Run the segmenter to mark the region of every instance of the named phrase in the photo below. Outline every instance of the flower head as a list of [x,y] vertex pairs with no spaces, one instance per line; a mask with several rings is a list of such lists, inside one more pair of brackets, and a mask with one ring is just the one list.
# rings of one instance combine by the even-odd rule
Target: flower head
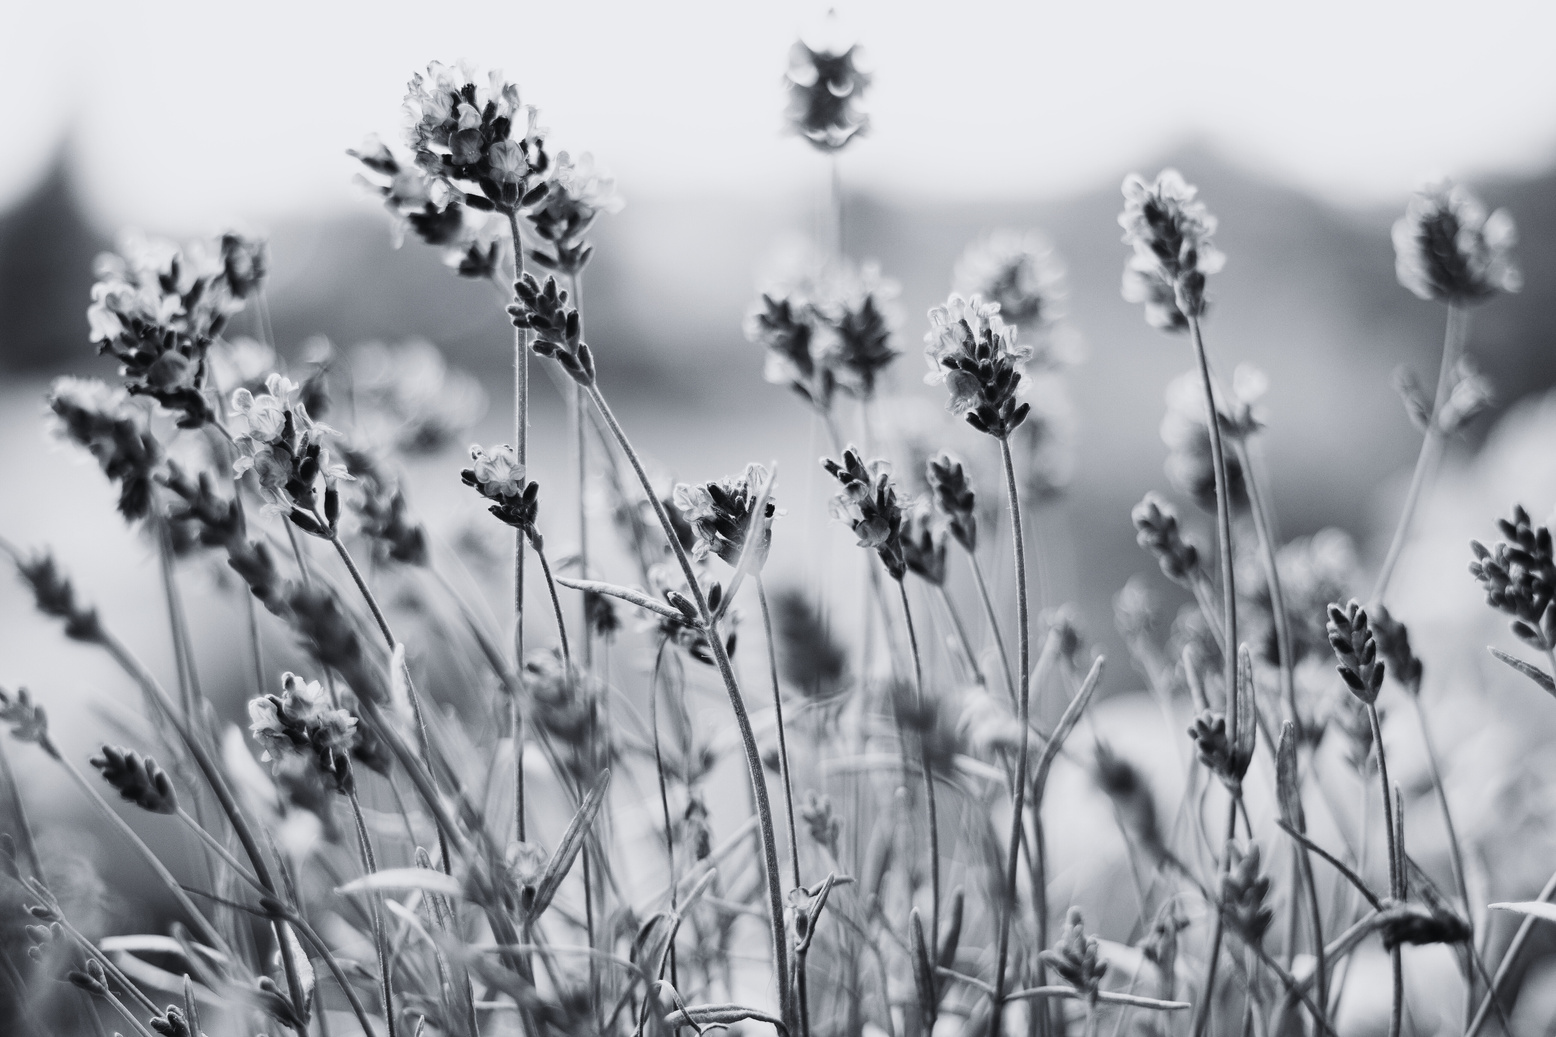
[[1157,559],[1164,575],[1176,582],[1189,586],[1200,571],[1200,563],[1197,547],[1183,538],[1175,510],[1168,502],[1155,493],[1148,493],[1130,514],[1137,532],[1137,542]]
[[875,459],[866,464],[856,448],[850,447],[844,451],[841,462],[823,458],[822,465],[841,484],[842,490],[832,499],[831,510],[833,517],[848,524],[858,539],[858,546],[875,549],[893,579],[902,580],[906,567],[901,540],[902,510],[892,481],[889,463],[882,459]]
[[[858,46],[840,39],[801,39],[791,47],[784,81],[788,95],[787,118],[792,131],[803,137],[820,151],[837,152],[856,137],[868,131],[870,118],[861,109],[862,97],[872,78],[861,67],[862,51]],[[829,19],[826,36],[840,36],[835,20]]]
[[813,345],[820,322],[811,302],[797,293],[786,294],[776,291],[762,293],[759,301],[746,318],[744,329],[748,340],[763,347],[766,353],[764,379],[772,384],[789,386],[814,406],[824,410],[830,407],[836,384],[836,374],[816,357]]
[[572,275],[582,272],[592,253],[592,246],[585,241],[585,236],[599,214],[619,212],[624,203],[615,189],[615,179],[597,168],[592,155],[584,152],[575,163],[566,151],[557,155],[551,174],[551,186],[544,200],[530,211],[530,221],[537,235],[551,246],[551,253],[538,249],[529,251],[529,257],[545,268]]
[[962,462],[951,454],[944,452],[926,462],[926,475],[934,505],[941,515],[945,517],[950,535],[968,552],[976,552],[977,535],[976,493]]
[[1134,251],[1126,267],[1123,292],[1127,301],[1145,303],[1150,324],[1168,330],[1183,330],[1190,320],[1205,313],[1205,277],[1220,270],[1225,257],[1209,243],[1217,221],[1196,197],[1198,189],[1188,184],[1176,170],[1166,169],[1150,184],[1137,174],[1126,177],[1122,189],[1125,205],[1117,221],[1124,230],[1123,240]]
[[[1213,512],[1216,506],[1215,474],[1210,433],[1199,376],[1193,372],[1186,372],[1169,382],[1165,391],[1166,408],[1160,428],[1160,436],[1169,451],[1164,466],[1168,479],[1177,490],[1192,498],[1200,507]],[[1235,451],[1225,456],[1227,479],[1232,506],[1236,509],[1246,508],[1248,501],[1242,466]],[[1237,434],[1241,429],[1232,416],[1234,408],[1228,406],[1223,393],[1217,393],[1217,410],[1223,436]],[[1237,412],[1253,420],[1251,403]]]
[[904,515],[901,540],[904,559],[907,569],[934,586],[943,586],[947,573],[947,529],[928,502],[923,500],[909,509]]
[[465,372],[449,366],[442,352],[426,340],[412,340],[394,347],[372,342],[358,347],[352,353],[353,382],[357,404],[371,414],[370,424],[383,426],[381,435],[403,452],[414,454],[435,454],[459,439],[484,415],[489,401],[481,383]]
[[[204,246],[183,250],[171,242],[126,235],[117,251],[99,256],[88,315],[91,339],[101,353],[117,359],[128,392],[148,396],[180,415],[180,427],[199,427],[214,416],[203,392],[208,371],[207,353],[231,316],[242,309],[242,297],[236,290],[250,291],[256,283],[255,266],[263,267],[263,248],[248,243],[219,251]],[[224,253],[237,273],[230,277]]]
[[1375,703],[1385,675],[1386,664],[1378,658],[1377,643],[1370,628],[1367,613],[1354,598],[1343,608],[1336,603],[1329,603],[1327,628],[1330,642],[1338,663],[1337,669],[1352,693],[1365,704],[1371,705]]
[[731,566],[739,565],[754,532],[757,538],[752,546],[754,567],[759,570],[765,561],[771,540],[772,521],[776,514],[776,504],[769,495],[763,501],[760,519],[755,514],[759,496],[771,488],[767,468],[751,463],[742,474],[703,484],[678,484],[674,491],[675,504],[691,525],[695,536],[694,552],[700,560],[712,553]]
[[1107,970],[1107,963],[1100,958],[1098,939],[1086,933],[1084,916],[1078,907],[1070,907],[1065,924],[1054,946],[1041,952],[1041,958],[1051,966],[1060,977],[1088,998],[1095,998],[1099,989],[1101,980]]
[[1053,325],[1062,317],[1066,288],[1065,269],[1048,240],[1036,232],[1023,233],[1001,228],[969,244],[955,266],[954,277],[955,291],[964,296],[978,295],[999,306],[1002,319],[1028,333],[1035,334]]
[[1396,254],[1396,273],[1400,284],[1421,298],[1464,304],[1482,301],[1499,292],[1516,292],[1522,287],[1522,276],[1510,253],[1517,237],[1511,216],[1502,208],[1488,215],[1482,202],[1462,186],[1445,181],[1425,187],[1410,199],[1404,216],[1393,225],[1392,236]]
[[[253,471],[269,512],[288,516],[298,527],[314,536],[329,537],[339,517],[338,482],[352,479],[345,466],[334,461],[323,440],[337,434],[332,427],[313,421],[304,405],[295,399],[299,388],[282,375],[272,373],[266,380],[266,392],[256,394],[243,387],[233,393],[231,404],[244,429],[234,440],[240,454],[232,466],[236,478]],[[319,514],[321,482],[323,515]]]
[[162,458],[162,450],[150,431],[145,413],[132,404],[127,393],[96,379],[83,379],[66,376],[52,383],[47,402],[57,419],[60,434],[90,451],[106,475],[120,486],[118,509],[126,519],[134,521],[149,514],[152,503],[153,474]]
[[307,682],[291,672],[283,673],[281,694],[270,693],[256,697],[249,702],[250,732],[263,749],[262,757],[277,768],[288,755],[309,758],[320,774],[332,782],[337,791],[348,792],[354,787],[350,759],[357,740],[356,718],[345,710],[331,707],[319,682]]
[[1273,908],[1266,903],[1271,885],[1270,879],[1262,873],[1259,845],[1251,842],[1246,851],[1240,850],[1234,842],[1228,842],[1227,849],[1229,865],[1222,878],[1221,898],[1228,921],[1245,940],[1256,946],[1261,943],[1274,918]]
[[508,443],[487,449],[474,444],[470,449],[472,465],[461,473],[464,483],[476,489],[481,496],[493,502],[489,509],[494,516],[522,531],[533,540],[539,536],[534,526],[538,511],[538,484],[526,481],[525,467],[518,462],[514,449]]
[[929,310],[931,329],[926,336],[926,359],[931,369],[925,380],[932,384],[944,382],[949,393],[947,410],[964,417],[975,429],[1003,439],[1024,422],[1031,406],[1015,402],[1026,389],[1025,365],[1031,356],[1031,350],[1016,344],[1016,328],[1006,325],[999,315],[999,306],[976,295],[967,300],[953,293],[945,304]]

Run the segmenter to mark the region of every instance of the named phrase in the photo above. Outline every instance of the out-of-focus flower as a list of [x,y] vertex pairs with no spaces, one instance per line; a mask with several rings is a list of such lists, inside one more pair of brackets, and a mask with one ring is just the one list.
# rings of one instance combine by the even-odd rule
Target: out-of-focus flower
[[250,732],[263,749],[262,758],[277,766],[289,755],[302,755],[310,758],[320,774],[331,782],[338,792],[347,793],[355,787],[351,768],[351,753],[356,741],[356,718],[344,710],[331,707],[319,683],[306,681],[291,672],[283,674],[281,695],[270,693],[256,697],[249,702]]
[[963,415],[971,426],[997,438],[1005,438],[1025,420],[1031,406],[1015,402],[1026,389],[1025,363],[1031,358],[1031,350],[1016,343],[1016,328],[1006,325],[999,316],[999,306],[974,296],[967,300],[953,293],[944,305],[929,310],[931,329],[926,336],[926,359],[931,369],[925,380],[930,384],[945,383],[949,396],[947,407],[952,413]]
[[529,250],[528,256],[542,267],[575,276],[584,269],[592,253],[592,247],[584,239],[599,213],[617,213],[625,204],[615,189],[615,179],[597,168],[592,155],[584,152],[575,164],[568,153],[564,151],[558,154],[551,173],[551,186],[544,200],[530,211],[530,221],[537,235],[551,246],[551,252],[540,249]]
[[[1214,511],[1216,506],[1215,473],[1212,461],[1212,449],[1204,399],[1198,375],[1188,371],[1169,382],[1166,391],[1167,406],[1160,429],[1161,438],[1169,450],[1164,469],[1169,480],[1177,490],[1189,496],[1205,510]],[[1234,510],[1247,507],[1247,490],[1240,461],[1235,451],[1225,456],[1230,499]],[[1224,399],[1218,399],[1217,408],[1223,433],[1229,433],[1232,427]]]
[[799,811],[812,839],[835,857],[842,826],[829,796],[817,793],[815,789],[806,789]]
[[[330,537],[339,516],[338,481],[353,479],[343,464],[335,463],[323,439],[337,434],[333,428],[311,420],[306,408],[294,399],[298,387],[280,374],[271,374],[266,381],[267,392],[256,394],[241,388],[233,392],[232,409],[245,428],[234,440],[240,454],[232,468],[237,478],[253,470],[268,511],[289,517],[298,527],[315,536]],[[319,516],[319,481],[323,480],[323,516]]]
[[1266,903],[1270,888],[1270,879],[1262,873],[1260,848],[1257,843],[1250,843],[1245,852],[1230,841],[1226,847],[1230,864],[1222,877],[1221,892],[1223,907],[1227,920],[1248,943],[1258,946],[1274,920],[1273,908]]
[[970,243],[957,262],[954,271],[954,290],[965,297],[976,295],[999,305],[1001,318],[1035,339],[1062,318],[1066,289],[1065,269],[1049,241],[1040,233],[998,229]]
[[[488,396],[477,379],[448,365],[441,351],[425,340],[414,340],[393,347],[373,342],[357,347],[352,354],[353,381],[358,405],[370,413],[359,415],[359,422],[367,422],[375,440],[388,440],[399,450],[412,454],[437,454],[465,435],[486,411]],[[380,437],[375,420],[388,424]]]
[[357,501],[355,511],[363,535],[371,543],[374,560],[420,566],[426,565],[429,556],[426,532],[423,526],[412,517],[399,481],[378,457],[368,450],[348,444],[341,448],[342,457],[355,479]]
[[176,791],[169,776],[152,757],[139,755],[135,750],[103,744],[98,755],[89,761],[102,775],[105,781],[125,799],[152,813],[175,814],[179,810]]
[[245,299],[260,289],[268,273],[268,245],[263,239],[247,237],[233,232],[226,232],[220,238],[220,252],[224,282],[231,295],[238,299]]
[[909,570],[934,586],[943,586],[947,573],[947,530],[928,501],[922,501],[907,510],[903,519],[901,540],[905,564]]
[[976,493],[961,461],[948,453],[943,453],[927,462],[926,473],[935,507],[946,518],[950,535],[969,553],[976,552],[977,538]]
[[758,303],[746,318],[745,333],[748,340],[763,347],[766,354],[764,377],[771,384],[789,386],[819,410],[829,409],[836,386],[835,372],[817,360],[813,347],[818,321],[810,301],[797,295],[787,295],[776,292],[763,292]]
[[874,262],[834,269],[801,259],[798,270],[790,272],[765,291],[745,321],[746,339],[763,346],[768,355],[764,376],[769,383],[790,386],[820,410],[828,408],[836,388],[862,399],[873,397],[880,372],[900,355],[893,342],[895,321],[892,303],[899,291],[897,283],[883,276]]
[[214,416],[205,394],[208,349],[243,303],[232,285],[252,290],[255,256],[245,244],[250,279],[229,280],[225,264],[215,250],[203,247],[181,250],[171,242],[126,235],[116,252],[99,256],[88,315],[91,339],[101,353],[117,359],[126,389],[133,394],[148,396],[179,415],[180,427],[199,427]]
[[1217,221],[1196,198],[1197,189],[1187,183],[1175,169],[1165,169],[1152,184],[1137,175],[1128,176],[1123,183],[1124,209],[1117,220],[1124,230],[1123,241],[1134,249],[1124,273],[1123,292],[1126,301],[1144,303],[1149,324],[1173,332],[1187,328],[1189,320],[1205,313],[1205,283],[1207,275],[1217,272],[1224,263],[1224,256],[1209,243]]
[[[839,38],[825,39],[798,40],[790,49],[789,64],[784,80],[788,95],[787,118],[792,131],[803,137],[820,151],[837,152],[856,137],[868,131],[870,119],[861,106],[864,91],[870,85],[871,77],[862,67],[862,50],[855,44]],[[835,18],[829,18],[823,36],[840,37],[840,32]]]
[[902,511],[891,478],[890,464],[882,459],[875,459],[866,464],[857,450],[851,447],[844,451],[841,462],[823,458],[822,465],[843,487],[832,500],[831,511],[833,517],[849,525],[858,539],[858,546],[875,549],[893,580],[901,580],[906,570],[901,541]]
[[780,672],[786,682],[812,701],[824,701],[836,698],[845,688],[847,673],[847,654],[845,648],[834,639],[828,626],[807,597],[800,591],[791,588],[778,591],[773,597],[772,606]]
[[67,377],[58,378],[51,387],[47,402],[58,421],[58,433],[90,451],[110,480],[117,483],[120,489],[118,509],[125,518],[132,521],[145,517],[151,510],[153,474],[162,457],[161,448],[149,429],[145,413],[132,404],[127,393],[96,379]]
[[1175,510],[1169,502],[1154,493],[1148,493],[1130,514],[1137,533],[1137,543],[1156,558],[1164,575],[1174,581],[1187,586],[1200,574],[1200,561],[1197,547],[1183,538]]
[[1065,924],[1053,948],[1043,950],[1040,956],[1065,982],[1088,998],[1095,998],[1108,965],[1099,955],[1099,943],[1097,937],[1086,934],[1084,916],[1078,907],[1070,907]]
[[777,512],[775,500],[767,496],[760,519],[754,515],[758,496],[769,483],[768,470],[760,464],[749,464],[742,474],[703,484],[678,484],[674,491],[675,504],[691,525],[695,536],[694,552],[700,560],[712,553],[731,566],[738,566],[754,531],[757,539],[751,546],[753,571],[759,571],[765,562],[771,541],[772,522]]
[[1502,208],[1488,215],[1482,202],[1463,186],[1446,181],[1426,186],[1409,200],[1405,215],[1393,225],[1392,236],[1396,254],[1396,271],[1399,283],[1422,299],[1467,304],[1482,301],[1499,292],[1516,292],[1522,287],[1522,276],[1510,253],[1517,237],[1512,217]]
[[[1328,654],[1327,607],[1331,601],[1346,600],[1354,590],[1354,580],[1359,568],[1355,546],[1348,532],[1330,527],[1309,536],[1295,539],[1277,549],[1276,564],[1285,603],[1293,664],[1298,665],[1310,658],[1323,658]],[[1238,590],[1253,607],[1249,609],[1250,639],[1262,660],[1274,666],[1278,659],[1271,592],[1264,564],[1251,556],[1242,560],[1237,579]]]
[[868,262],[857,273],[847,268],[833,279],[831,296],[820,301],[815,311],[822,319],[817,346],[818,360],[835,372],[840,386],[854,396],[865,399],[873,396],[878,376],[900,353],[892,345],[893,331],[888,313],[889,300],[897,296],[897,283],[881,277],[878,265]]

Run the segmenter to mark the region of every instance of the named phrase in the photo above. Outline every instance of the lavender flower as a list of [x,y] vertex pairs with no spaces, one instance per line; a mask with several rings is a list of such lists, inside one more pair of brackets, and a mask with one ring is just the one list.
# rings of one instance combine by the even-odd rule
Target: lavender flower
[[[871,76],[861,68],[862,51],[858,46],[838,39],[806,41],[802,39],[791,46],[785,80],[788,97],[787,119],[792,130],[823,152],[836,152],[869,129],[869,117],[861,109],[862,95],[871,82]],[[828,35],[837,36],[837,26],[834,22],[828,26]]]
[[1169,503],[1155,493],[1148,493],[1130,514],[1137,532],[1137,543],[1156,558],[1164,575],[1175,582],[1189,586],[1201,570],[1197,548],[1183,538],[1175,511]]
[[1095,998],[1108,965],[1101,959],[1097,937],[1086,934],[1084,916],[1079,908],[1071,907],[1067,913],[1065,925],[1053,947],[1040,952],[1040,956],[1060,977],[1088,998]]
[[1505,539],[1489,550],[1477,541],[1470,542],[1476,559],[1470,563],[1469,570],[1485,591],[1488,605],[1513,617],[1512,631],[1520,640],[1543,651],[1556,645],[1556,555],[1549,526],[1535,526],[1527,511],[1521,506],[1515,506],[1511,520],[1499,520],[1498,525]]
[[128,521],[143,518],[151,511],[153,478],[162,456],[161,448],[149,429],[145,412],[131,404],[128,394],[99,380],[61,377],[52,384],[48,398],[50,408],[58,419],[60,434],[89,450],[110,480],[120,484],[118,510]]
[[1126,178],[1122,186],[1125,206],[1117,221],[1124,229],[1123,239],[1134,251],[1124,271],[1123,294],[1126,301],[1145,304],[1148,324],[1167,331],[1186,330],[1190,318],[1201,316],[1206,308],[1204,287],[1207,275],[1217,272],[1224,263],[1224,256],[1209,243],[1217,223],[1202,203],[1196,200],[1197,189],[1187,183],[1176,170],[1166,169],[1150,184],[1136,174]]
[[551,173],[550,189],[543,201],[530,211],[530,221],[537,235],[551,246],[551,252],[539,249],[530,250],[526,255],[540,266],[576,277],[589,262],[593,249],[584,239],[599,214],[619,212],[624,202],[616,192],[614,179],[596,168],[592,154],[584,153],[575,164],[564,150],[558,154]]
[[944,586],[947,574],[947,532],[945,526],[937,517],[928,501],[915,504],[904,515],[901,538],[903,556],[907,569],[934,586]]
[[373,439],[392,442],[397,449],[408,454],[436,454],[463,437],[484,414],[489,400],[479,381],[467,373],[450,367],[441,351],[425,340],[412,340],[392,347],[374,342],[356,347],[351,358],[356,401],[367,413],[357,419]]
[[743,329],[748,340],[763,347],[766,353],[764,377],[771,384],[789,386],[813,406],[823,411],[829,409],[836,386],[836,374],[817,358],[813,345],[820,322],[811,302],[798,294],[786,294],[776,290],[763,293],[754,309],[747,316]]
[[843,487],[833,499],[830,508],[833,517],[848,524],[858,539],[858,547],[874,548],[893,580],[902,580],[906,566],[901,539],[902,510],[890,477],[890,464],[882,459],[875,459],[866,464],[856,448],[848,447],[840,462],[822,458],[822,465]]
[[1337,670],[1355,696],[1369,706],[1375,703],[1385,675],[1386,664],[1378,658],[1377,642],[1370,630],[1367,613],[1353,598],[1345,607],[1332,602],[1328,607],[1329,622],[1327,627],[1330,642],[1338,662]]
[[1274,910],[1266,903],[1270,890],[1270,879],[1262,873],[1259,846],[1252,842],[1245,852],[1230,841],[1227,846],[1229,866],[1221,881],[1221,900],[1227,919],[1244,940],[1255,946],[1260,945],[1274,918]]
[[927,462],[926,474],[935,507],[946,519],[950,534],[969,554],[976,551],[977,537],[976,493],[961,461],[950,454],[944,452]]
[[179,810],[176,792],[168,774],[149,756],[142,756],[133,750],[104,744],[98,755],[89,761],[102,775],[105,781],[118,792],[122,798],[152,813],[175,814]]
[[[1207,422],[1204,395],[1197,374],[1188,372],[1173,379],[1166,388],[1166,409],[1160,428],[1160,436],[1169,451],[1163,467],[1170,483],[1206,511],[1214,512],[1216,507],[1216,490],[1210,429]],[[1225,457],[1229,498],[1234,510],[1248,507],[1247,489],[1241,463],[1236,452],[1229,452]],[[1223,434],[1229,434],[1235,428],[1224,400],[1218,399],[1217,408]]]
[[[233,440],[241,455],[232,464],[235,478],[253,470],[268,512],[288,517],[296,526],[317,537],[331,537],[339,518],[338,482],[353,479],[344,466],[333,461],[323,437],[339,434],[328,426],[311,420],[305,406],[294,400],[298,387],[282,375],[273,374],[266,380],[267,392],[257,395],[244,388],[234,391],[231,407],[246,429]],[[319,515],[319,484],[323,480],[323,516]]]
[[486,449],[474,444],[471,448],[472,466],[462,471],[461,476],[466,485],[474,487],[481,496],[493,502],[488,511],[502,521],[523,532],[533,541],[540,536],[534,527],[538,511],[538,484],[526,481],[525,467],[518,463],[515,451],[509,444]]
[[320,774],[331,782],[338,792],[347,793],[354,788],[350,758],[356,739],[356,719],[344,710],[330,707],[320,683],[306,681],[291,672],[283,673],[281,694],[265,694],[250,700],[248,707],[251,734],[262,747],[262,757],[277,767],[286,756],[297,755],[309,758]]
[[768,469],[758,464],[749,464],[742,474],[703,484],[678,484],[674,491],[674,503],[691,525],[695,538],[693,550],[699,560],[713,553],[731,567],[739,565],[753,530],[757,533],[758,540],[752,547],[752,565],[758,572],[765,562],[771,541],[772,522],[777,512],[776,504],[769,496],[765,501],[761,518],[754,517],[758,496],[769,481]]
[[1400,284],[1422,299],[1467,304],[1483,301],[1500,292],[1516,292],[1522,287],[1522,276],[1510,253],[1517,237],[1511,216],[1502,208],[1487,216],[1483,203],[1464,187],[1445,181],[1425,187],[1410,199],[1404,216],[1394,224],[1392,234],[1396,255],[1396,273]]
[[179,427],[200,427],[215,416],[204,393],[208,369],[207,352],[232,315],[242,309],[241,298],[232,292],[235,283],[246,291],[252,287],[250,279],[229,280],[224,263],[205,249],[181,250],[170,242],[127,236],[116,251],[98,257],[88,317],[91,340],[101,353],[117,359],[126,389],[133,394],[147,396],[180,415]]
[[999,229],[969,244],[954,268],[954,290],[965,297],[977,295],[998,305],[1002,319],[1034,337],[1053,326],[1062,316],[1066,289],[1065,269],[1049,241],[1039,233]]
[[1031,349],[1016,345],[1016,329],[1001,321],[998,305],[974,296],[967,300],[953,293],[945,305],[929,310],[931,329],[926,338],[926,359],[931,369],[925,380],[930,384],[945,383],[949,396],[947,410],[964,417],[975,429],[1003,439],[1023,423],[1031,406],[1015,402],[1026,387],[1025,364],[1031,357]]

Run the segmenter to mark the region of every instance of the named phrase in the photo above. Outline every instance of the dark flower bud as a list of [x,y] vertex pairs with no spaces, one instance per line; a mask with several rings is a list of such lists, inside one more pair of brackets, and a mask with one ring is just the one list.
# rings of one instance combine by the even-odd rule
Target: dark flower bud
[[907,570],[901,541],[902,513],[887,461],[877,459],[865,463],[856,448],[850,447],[844,453],[841,462],[823,458],[822,465],[841,484],[842,490],[830,502],[833,517],[848,524],[858,538],[858,546],[875,550],[892,578],[900,581]]
[[935,507],[947,519],[950,535],[969,553],[976,551],[977,541],[976,497],[974,489],[961,461],[948,453],[943,453],[927,462],[926,474]]
[[1043,950],[1040,956],[1059,976],[1089,999],[1094,999],[1099,991],[1101,981],[1107,970],[1107,963],[1100,958],[1098,938],[1086,934],[1084,917],[1080,909],[1072,906],[1068,911],[1065,924],[1053,948]]
[[1254,945],[1260,944],[1273,921],[1273,909],[1266,903],[1270,888],[1270,879],[1261,872],[1259,846],[1251,843],[1246,852],[1239,850],[1234,842],[1228,842],[1227,852],[1230,863],[1221,881],[1222,910],[1233,927],[1245,940]]
[[119,793],[121,797],[152,813],[175,814],[178,810],[177,796],[169,775],[149,756],[143,757],[133,750],[104,744],[98,756],[91,758],[90,763],[100,771],[105,781]]
[[1379,603],[1370,619],[1379,653],[1398,681],[1413,694],[1419,693],[1423,674],[1423,663],[1413,652],[1405,624],[1394,618],[1383,604]]
[[1175,511],[1169,503],[1154,493],[1148,493],[1130,514],[1137,532],[1137,543],[1156,558],[1164,575],[1178,583],[1189,585],[1199,570],[1199,555],[1196,547],[1183,538]]
[[1367,613],[1353,598],[1344,608],[1335,603],[1329,605],[1327,630],[1331,646],[1338,662],[1337,670],[1355,696],[1368,705],[1375,703],[1385,675],[1386,665],[1378,659],[1378,646],[1370,628]]
[[46,615],[63,620],[66,636],[72,639],[90,643],[100,643],[105,636],[95,609],[77,602],[72,582],[60,571],[51,554],[41,552],[30,559],[17,559],[15,564],[19,573],[32,590],[38,610]]
[[944,586],[947,574],[947,531],[934,515],[927,504],[921,504],[912,508],[905,514],[901,542],[906,568],[934,586]]

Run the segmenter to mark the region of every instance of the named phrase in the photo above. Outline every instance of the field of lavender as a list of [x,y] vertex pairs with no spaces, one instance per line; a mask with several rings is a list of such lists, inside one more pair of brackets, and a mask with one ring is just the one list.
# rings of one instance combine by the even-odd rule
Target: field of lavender
[[[788,125],[831,176],[825,234],[753,301],[743,333],[811,430],[808,443],[756,443],[742,470],[678,482],[641,445],[675,439],[746,444],[763,424],[720,428],[732,413],[656,412],[617,387],[586,329],[593,230],[622,203],[590,156],[551,150],[536,111],[501,74],[435,62],[409,80],[404,138],[351,151],[406,247],[436,249],[454,276],[489,285],[492,318],[512,322],[512,439],[459,450],[502,390],[457,369],[427,343],[339,350],[320,340],[283,360],[270,325],[266,242],[236,233],[183,245],[128,235],[97,263],[86,332],[109,378],[61,377],[46,392],[55,432],[110,484],[126,537],[59,549],[0,538],[29,602],[50,624],[48,686],[16,687],[0,659],[0,1003],[7,1034],[623,1035],[777,1031],[783,1037],[1478,1034],[1556,1033],[1556,863],[1550,862],[1556,786],[1529,740],[1556,717],[1556,546],[1536,512],[1556,498],[1556,403],[1533,401],[1504,418],[1471,467],[1448,455],[1492,397],[1471,356],[1472,316],[1522,285],[1512,217],[1447,181],[1412,196],[1392,232],[1398,282],[1444,319],[1439,376],[1397,385],[1421,448],[1386,551],[1374,567],[1335,529],[1282,542],[1261,440],[1267,379],[1216,338],[1215,205],[1174,169],[1124,181],[1117,224],[1123,293],[1187,369],[1163,389],[1167,490],[1144,486],[1133,513],[1142,575],[1109,592],[1126,659],[1098,655],[1077,609],[1057,601],[1043,513],[1070,485],[1075,421],[1066,380],[1085,352],[1067,314],[1063,258],[1038,230],[999,229],[967,243],[941,306],[904,316],[882,264],[848,254],[844,155],[871,128],[857,47],[798,41],[785,80]],[[23,792],[46,769],[99,816],[118,866],[100,874],[69,851],[68,825]],[[155,561],[132,615],[94,607],[118,557],[138,550]],[[925,416],[888,378],[918,341],[944,416]],[[239,725],[211,692],[210,641],[248,704]],[[100,710],[118,740],[79,753],[80,714]],[[91,685],[131,686],[135,701],[94,702]],[[1102,696],[1104,664],[1140,693]],[[104,908],[144,894],[143,911]]]

